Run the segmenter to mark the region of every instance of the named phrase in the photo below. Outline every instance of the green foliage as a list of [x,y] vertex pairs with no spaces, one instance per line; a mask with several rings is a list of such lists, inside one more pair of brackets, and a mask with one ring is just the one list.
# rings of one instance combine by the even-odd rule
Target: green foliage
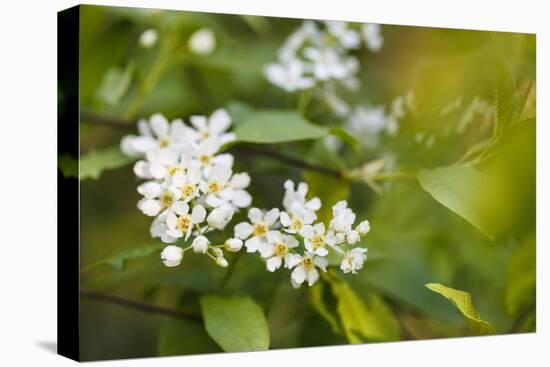
[[357,294],[346,282],[333,273],[326,277],[337,300],[337,311],[346,336],[349,342],[355,344],[363,343],[366,341],[390,341],[399,339],[399,325],[389,306],[378,295],[371,293],[365,303]]
[[473,305],[470,293],[458,290],[435,283],[430,283],[425,286],[431,290],[442,295],[442,296],[446,298],[461,312],[468,324],[471,331],[474,335],[490,335],[495,334],[495,330],[491,324],[481,319],[479,313]]
[[329,133],[327,129],[313,124],[307,121],[297,113],[292,111],[260,111],[249,115],[245,119],[235,130],[238,141],[244,142],[268,144],[290,142],[295,141],[317,139],[325,136]]
[[93,150],[88,152],[80,157],[80,179],[84,180],[89,178],[94,179],[98,179],[104,170],[114,169],[123,167],[135,161],[135,158],[128,157],[121,152],[119,146],[115,146],[99,150]]
[[125,68],[115,67],[109,69],[104,75],[97,91],[97,98],[106,103],[112,106],[117,105],[128,89],[130,85],[135,67],[133,63],[129,63]]
[[512,315],[516,315],[524,308],[532,305],[535,299],[536,281],[536,247],[534,233],[525,239],[515,250],[510,258],[508,265],[508,283],[506,291],[506,302],[508,312]]
[[324,222],[327,227],[332,216],[332,206],[339,201],[348,199],[350,191],[350,182],[333,177],[320,174],[314,172],[308,171],[303,173],[303,177],[309,186],[309,195],[312,197],[320,197],[322,204],[322,208],[316,213],[319,220]]
[[104,264],[109,265],[118,270],[124,270],[127,261],[142,258],[148,257],[160,251],[166,245],[162,243],[156,242],[155,243],[142,246],[138,246],[129,248],[118,252],[112,256],[108,258],[91,264],[84,268],[94,268],[100,265]]
[[206,330],[212,339],[226,352],[237,352],[267,350],[269,346],[269,332],[267,322],[262,309],[251,299],[247,297],[236,297],[226,298],[214,295],[207,295],[200,298],[200,302],[205,324]]
[[180,319],[171,319],[164,320],[159,331],[158,344],[158,356],[184,355],[200,353],[209,353],[222,352],[218,346],[208,335],[205,331],[203,325],[199,322]]
[[319,282],[311,288],[311,304],[314,309],[330,324],[331,328],[334,333],[339,334],[340,332],[340,325],[339,321],[336,317],[333,312],[327,305],[324,298],[325,288],[325,282]]
[[418,174],[417,178],[421,186],[440,203],[448,208],[468,221],[489,238],[493,240],[495,236],[494,229],[484,216],[481,208],[479,199],[480,189],[487,186],[488,182],[488,178],[475,168],[467,165],[457,165],[455,166],[442,167],[430,170],[421,170]]

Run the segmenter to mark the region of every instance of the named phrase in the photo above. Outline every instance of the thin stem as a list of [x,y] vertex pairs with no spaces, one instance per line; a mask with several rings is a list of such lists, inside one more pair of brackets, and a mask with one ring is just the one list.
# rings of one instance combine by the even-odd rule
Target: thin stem
[[88,289],[80,289],[80,297],[84,299],[117,305],[130,308],[147,313],[173,317],[182,319],[186,319],[196,321],[200,321],[203,319],[198,315],[178,310],[170,309],[145,303],[138,301],[121,297],[114,295]]
[[125,119],[132,119],[140,109],[145,99],[154,88],[162,75],[170,58],[173,49],[177,43],[178,37],[177,29],[172,29],[167,35],[164,40],[153,64],[149,70],[138,90],[138,94],[132,102],[124,114]]
[[242,252],[238,252],[233,258],[230,264],[224,277],[220,283],[219,288],[220,291],[224,289],[229,281],[236,267],[236,265],[238,261],[241,256]]
[[239,152],[244,153],[266,157],[278,160],[283,162],[303,169],[317,172],[323,174],[339,178],[344,178],[344,174],[339,170],[312,163],[281,153],[271,150],[247,146],[240,146],[238,147],[234,147],[230,149],[231,151],[239,153]]

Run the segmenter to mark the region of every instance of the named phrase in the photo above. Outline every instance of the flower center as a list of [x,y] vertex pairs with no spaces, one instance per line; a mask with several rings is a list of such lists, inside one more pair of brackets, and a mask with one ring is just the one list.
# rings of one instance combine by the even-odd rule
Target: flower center
[[190,228],[191,224],[191,217],[188,215],[183,215],[178,218],[177,227],[180,231],[185,232]]
[[257,223],[254,227],[254,231],[253,232],[255,236],[264,237],[267,233],[267,227],[265,224],[261,223]]
[[199,158],[199,160],[202,165],[206,165],[210,163],[211,159],[211,157],[210,156],[205,154],[206,155],[201,155]]
[[174,165],[168,168],[168,172],[170,176],[174,176],[175,173],[182,170],[181,166],[177,165]]
[[280,257],[284,257],[287,253],[288,249],[286,244],[282,242],[280,242],[275,245],[275,252],[276,256]]
[[303,224],[302,220],[298,218],[294,218],[291,223],[291,226],[293,230],[298,231],[302,229],[303,225]]
[[160,138],[159,141],[159,146],[162,148],[167,147],[170,143],[169,139],[165,138]]
[[181,187],[181,192],[183,197],[188,198],[192,196],[194,192],[194,186],[191,184],[187,183]]
[[174,200],[171,192],[167,191],[164,191],[160,198],[160,201],[164,208],[167,208],[171,206]]
[[312,245],[315,250],[321,247],[324,247],[324,239],[322,235],[316,235],[312,237],[311,241]]
[[213,193],[216,193],[220,191],[221,185],[216,181],[210,181],[208,185],[209,191]]
[[302,263],[303,267],[307,270],[311,270],[314,266],[313,258],[307,257],[303,259]]

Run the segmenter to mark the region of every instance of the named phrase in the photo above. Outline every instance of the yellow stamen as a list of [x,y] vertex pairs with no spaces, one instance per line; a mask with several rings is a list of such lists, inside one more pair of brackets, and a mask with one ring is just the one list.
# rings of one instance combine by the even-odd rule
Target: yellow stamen
[[160,201],[163,206],[163,207],[167,208],[171,206],[174,200],[174,199],[171,192],[167,191],[166,191],[161,195],[160,200]]
[[187,231],[190,227],[192,223],[191,222],[191,217],[188,215],[184,215],[178,218],[178,220],[177,225],[176,225],[179,230],[183,232],[187,232]]
[[275,252],[276,256],[280,257],[284,257],[287,253],[288,252],[288,248],[286,244],[282,242],[280,242],[275,245]]
[[256,236],[263,237],[267,234],[268,230],[267,226],[265,224],[261,223],[258,223],[254,225],[254,227],[253,234]]

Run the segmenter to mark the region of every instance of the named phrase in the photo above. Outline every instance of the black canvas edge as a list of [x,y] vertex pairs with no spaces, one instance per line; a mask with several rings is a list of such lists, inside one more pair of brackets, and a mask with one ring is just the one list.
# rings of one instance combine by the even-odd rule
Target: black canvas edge
[[[79,269],[80,265],[79,252],[80,243],[79,236],[79,179],[72,177],[65,178],[58,167],[57,174],[57,263],[57,353],[68,358],[79,361],[80,357],[79,334]],[[57,46],[58,98],[61,90],[65,108],[61,108],[58,99],[57,144],[58,156],[70,154],[79,164],[79,60],[80,6],[75,6],[57,13]]]

